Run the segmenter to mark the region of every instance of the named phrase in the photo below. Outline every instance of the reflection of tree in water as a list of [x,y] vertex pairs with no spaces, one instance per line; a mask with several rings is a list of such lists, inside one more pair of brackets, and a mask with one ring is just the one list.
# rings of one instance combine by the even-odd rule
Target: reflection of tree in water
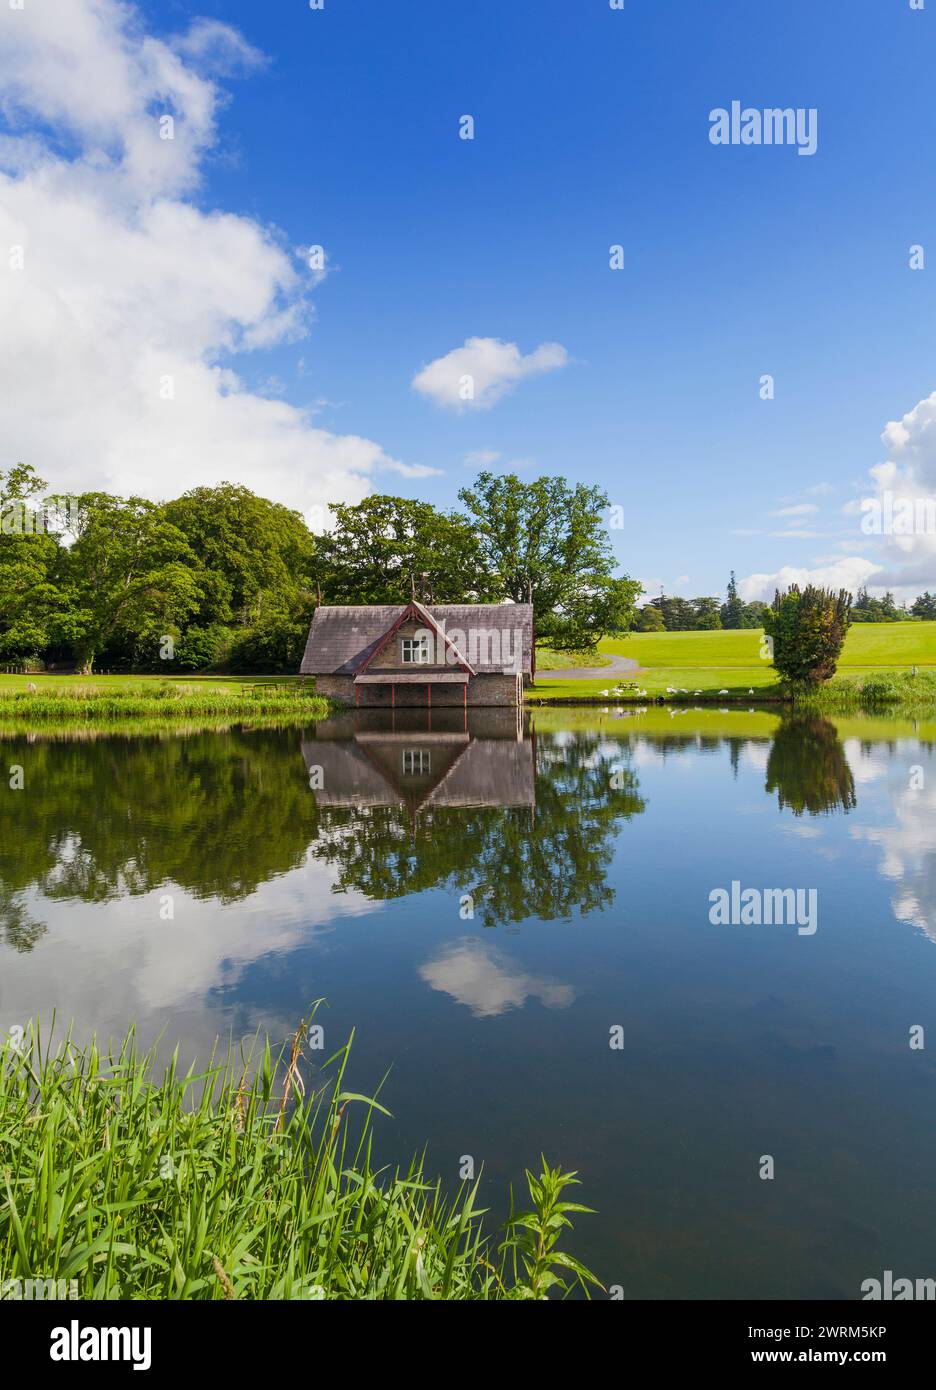
[[825,814],[840,810],[847,812],[857,805],[854,780],[843,745],[833,724],[817,716],[793,716],[783,719],[774,736],[766,770],[766,791],[777,791],[780,808],[790,808],[797,817],[807,811],[811,815]]
[[336,808],[323,811],[323,832],[311,851],[338,870],[337,887],[383,901],[436,887],[472,896],[476,917],[485,927],[535,917],[552,920],[607,907],[615,897],[605,878],[613,855],[612,834],[618,821],[644,811],[635,773],[622,765],[621,752],[612,757],[598,735],[577,734],[559,740],[545,735],[537,738],[535,809],[499,807],[427,808],[414,817],[398,807]]
[[643,810],[633,773],[603,754],[598,736],[539,741],[535,811],[502,807],[435,807],[413,816],[404,806],[317,809],[294,731],[234,732],[183,737],[17,742],[11,758],[26,767],[26,789],[0,799],[0,944],[28,951],[46,928],[27,913],[22,894],[34,886],[48,899],[102,902],[176,885],[194,896],[231,904],[248,898],[260,884],[302,866],[309,852],[338,869],[337,891],[355,889],[379,900],[442,885],[475,895],[477,915],[487,922],[560,917],[605,906],[614,896],[605,883],[615,822]]
[[[25,790],[0,798],[0,880],[13,907],[16,893],[35,884],[47,898],[93,902],[146,893],[170,882],[198,896],[228,903],[248,898],[261,883],[301,865],[317,827],[317,815],[293,734],[259,731],[167,738],[106,738],[74,742],[40,741],[16,747],[15,759],[26,768]],[[30,936],[20,921],[14,933],[29,946]]]
[[19,952],[30,951],[47,930],[45,924],[37,921],[31,917],[20,893],[12,892],[4,882],[0,881],[0,944],[9,946]]

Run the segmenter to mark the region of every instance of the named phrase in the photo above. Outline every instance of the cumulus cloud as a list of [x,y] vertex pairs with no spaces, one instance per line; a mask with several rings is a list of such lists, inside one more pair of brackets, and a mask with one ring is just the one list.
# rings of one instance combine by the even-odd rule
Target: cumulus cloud
[[164,41],[148,35],[135,8],[118,0],[57,0],[55,5],[28,4],[21,12],[0,7],[0,113],[8,132],[0,138],[0,366],[5,389],[0,397],[0,465],[28,461],[58,490],[97,487],[164,498],[196,485],[232,480],[306,511],[331,500],[357,501],[368,492],[373,470],[390,467],[414,477],[435,471],[394,461],[372,440],[313,428],[310,415],[293,405],[248,390],[232,357],[298,339],[308,330],[310,274],[279,233],[249,217],[203,209],[194,202],[206,159],[218,143],[217,119],[226,99],[213,76],[255,69],[262,58],[228,25],[199,20],[186,34]]
[[[883,502],[884,493],[890,493],[895,505],[922,504],[924,508],[936,498],[936,391],[899,419],[888,423],[883,431],[882,440],[887,451],[887,459],[870,470],[871,487],[866,495]],[[922,528],[912,535],[883,535],[879,541],[883,567],[876,580],[876,586],[892,588],[901,596],[910,596],[924,587],[932,588],[936,583],[936,532]],[[855,518],[856,531],[860,525],[861,505],[853,502],[848,510]]]
[[516,344],[493,338],[468,338],[463,346],[453,350],[423,367],[413,378],[412,387],[439,405],[459,411],[490,408],[523,379],[561,368],[569,362],[566,349],[558,343],[544,343],[525,356]]
[[836,590],[842,588],[855,592],[880,571],[881,566],[861,557],[852,556],[837,560],[825,566],[814,568],[786,566],[773,573],[753,574],[737,582],[739,593],[744,601],[771,601],[776,589],[783,590],[795,583],[802,587],[811,584]]

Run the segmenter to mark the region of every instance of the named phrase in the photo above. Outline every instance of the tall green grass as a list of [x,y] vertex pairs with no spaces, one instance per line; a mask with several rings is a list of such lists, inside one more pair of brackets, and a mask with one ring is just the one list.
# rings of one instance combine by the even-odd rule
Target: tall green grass
[[229,1056],[201,1071],[180,1071],[177,1052],[159,1076],[154,1052],[140,1053],[132,1030],[116,1052],[41,1043],[31,1029],[17,1047],[8,1039],[0,1053],[0,1278],[77,1280],[79,1297],[91,1299],[425,1299],[488,1300],[547,1297],[598,1282],[557,1244],[573,1213],[589,1210],[563,1198],[576,1176],[544,1165],[538,1177],[527,1173],[531,1209],[512,1213],[499,1243],[486,1235],[478,1200],[479,1178],[449,1197],[417,1157],[404,1171],[378,1168],[374,1159],[372,1118],[383,1106],[344,1087],[350,1042],[331,1058],[317,1088],[303,1082],[305,1024],[287,1049],[274,1056],[267,1040],[247,1059]]
[[161,684],[117,686],[64,684],[36,689],[0,687],[0,724],[121,723],[128,720],[165,722],[215,718],[242,719],[279,717],[312,720],[324,718],[330,710],[328,701],[297,688],[278,689],[260,686],[202,688],[182,683],[166,682]]
[[797,707],[829,713],[908,711],[932,712],[936,707],[936,671],[930,668],[890,671],[857,676],[838,675],[825,684],[795,693],[794,700]]

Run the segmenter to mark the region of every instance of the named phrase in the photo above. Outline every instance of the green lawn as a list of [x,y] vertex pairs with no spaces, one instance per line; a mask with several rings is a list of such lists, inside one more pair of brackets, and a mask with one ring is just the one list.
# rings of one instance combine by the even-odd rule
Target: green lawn
[[[759,630],[633,634],[623,638],[605,638],[599,645],[600,652],[619,654],[640,662],[640,671],[632,677],[639,689],[647,692],[646,698],[723,700],[779,699],[780,687],[772,664],[760,656],[763,633]],[[849,631],[839,668],[843,675],[856,678],[913,668],[936,668],[936,622],[854,625]],[[547,701],[580,699],[597,700],[611,698],[603,693],[613,688],[614,679],[566,680],[552,678],[548,671],[539,675],[530,699]]]
[[[632,634],[624,638],[608,638],[601,642],[600,650],[633,658],[646,668],[703,668],[723,670],[735,667],[757,668],[768,664],[759,655],[763,633],[760,629],[730,631]],[[936,622],[911,623],[853,624],[847,636],[840,667],[882,667],[887,669],[915,665],[936,665]]]

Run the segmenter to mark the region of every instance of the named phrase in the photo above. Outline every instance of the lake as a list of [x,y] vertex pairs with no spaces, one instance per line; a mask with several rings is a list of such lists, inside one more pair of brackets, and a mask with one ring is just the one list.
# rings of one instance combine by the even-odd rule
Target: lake
[[[163,1033],[190,1057],[262,1029],[284,1040],[320,996],[327,1052],[356,1030],[349,1081],[355,1090],[380,1092],[393,1117],[376,1121],[380,1157],[400,1162],[429,1141],[429,1167],[454,1188],[467,1157],[484,1170],[483,1196],[501,1213],[503,1195],[541,1155],[582,1174],[578,1197],[601,1214],[579,1217],[564,1245],[628,1298],[858,1298],[865,1278],[936,1276],[936,815],[936,726],[897,720],[784,718],[764,710],[541,710],[519,721],[513,711],[349,715],[303,730],[3,740],[0,791],[0,1030],[40,1015],[108,1038],[135,1021],[146,1044]],[[712,920],[719,888],[733,921]],[[22,791],[10,788],[12,767],[22,767]]]

